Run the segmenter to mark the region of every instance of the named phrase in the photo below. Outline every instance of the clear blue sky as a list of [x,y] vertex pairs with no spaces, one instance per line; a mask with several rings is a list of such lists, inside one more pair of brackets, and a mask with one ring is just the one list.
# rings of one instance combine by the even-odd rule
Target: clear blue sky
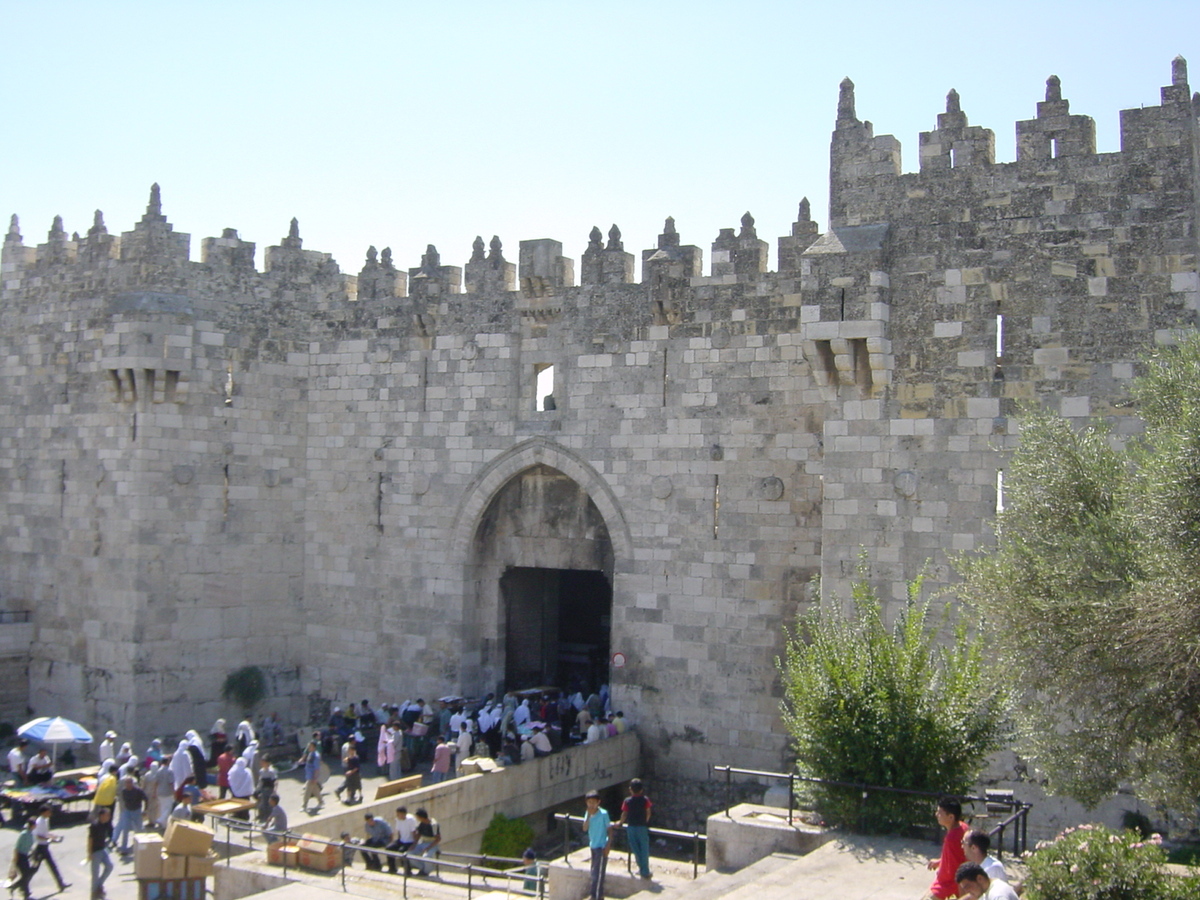
[[1119,109],[1157,103],[1176,53],[1191,59],[1193,89],[1200,89],[1200,2],[813,3],[809,2],[527,2],[186,2],[0,0],[0,213],[18,213],[27,244],[43,242],[53,215],[62,214],[68,231],[86,232],[94,209],[103,209],[110,232],[128,231],[143,212],[150,183],[162,184],[164,211],[178,230],[191,233],[193,259],[203,238],[232,226],[262,249],[279,241],[296,215],[307,248],[332,252],[344,271],[358,272],[368,245],[392,246],[397,266],[416,266],[426,243],[436,243],[444,264],[464,264],[474,236],[498,234],[515,263],[520,239],[555,237],[578,260],[592,225],[620,224],[628,250],[640,256],[672,214],[684,241],[708,250],[720,227],[733,227],[749,209],[775,260],[775,238],[788,232],[801,196],[809,195],[817,222],[826,225],[828,145],[841,78],[856,82],[858,116],[901,139],[905,171],[916,169],[918,131],[933,129],[948,89],[957,88],[971,123],[995,129],[1000,161],[1014,157],[1014,121],[1032,117],[1048,74],[1058,74],[1072,111],[1096,118],[1100,151],[1117,150]]

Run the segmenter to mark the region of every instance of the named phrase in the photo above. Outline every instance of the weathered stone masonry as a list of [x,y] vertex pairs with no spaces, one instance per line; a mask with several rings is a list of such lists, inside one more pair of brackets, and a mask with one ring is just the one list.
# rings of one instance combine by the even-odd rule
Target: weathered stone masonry
[[[786,754],[773,661],[818,572],[827,591],[843,590],[863,546],[872,581],[893,601],[927,561],[935,583],[948,580],[947,553],[984,544],[1018,401],[1039,401],[1070,416],[1106,415],[1121,433],[1136,427],[1123,404],[1139,351],[1194,321],[1198,305],[1198,108],[1179,58],[1159,105],[1121,113],[1121,151],[1097,155],[1092,119],[1071,113],[1054,77],[1034,119],[1017,124],[1017,161],[997,165],[993,131],[969,124],[956,92],[919,144],[919,172],[901,173],[900,144],[857,118],[852,83],[843,82],[831,148],[830,228],[821,234],[804,201],[791,235],[780,238],[775,272],[749,214],[714,240],[709,271],[669,218],[656,247],[643,252],[640,283],[617,229],[593,232],[577,267],[555,240],[522,241],[516,266],[497,239],[476,242],[466,266],[444,265],[432,246],[407,273],[372,248],[358,277],[342,275],[329,255],[304,249],[296,223],[256,271],[255,246],[231,230],[203,241],[199,263],[163,215],[156,185],[143,220],[117,238],[99,216],[86,235],[68,235],[57,218],[45,244],[25,246],[15,215],[4,245],[0,323],[0,596],[10,609],[33,609],[29,703],[142,738],[212,720],[223,676],[245,662],[266,666],[279,700],[301,715],[310,696],[355,700],[494,690],[505,673],[505,610],[498,579],[512,566],[599,570],[613,585],[611,646],[630,661],[611,675],[618,704],[642,726],[648,751],[674,775],[701,776],[708,761],[778,767]],[[538,410],[536,373],[552,365],[554,409]]]

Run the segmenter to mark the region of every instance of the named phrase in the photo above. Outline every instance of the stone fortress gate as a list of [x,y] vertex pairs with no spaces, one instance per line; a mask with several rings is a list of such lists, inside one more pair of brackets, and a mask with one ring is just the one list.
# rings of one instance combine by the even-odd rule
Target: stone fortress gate
[[344,275],[328,254],[304,248],[297,223],[263,258],[232,229],[201,242],[199,262],[164,215],[157,185],[142,220],[118,237],[97,217],[85,234],[69,234],[56,218],[45,242],[27,246],[15,215],[3,244],[0,322],[0,606],[32,614],[27,674],[6,684],[35,708],[142,738],[206,724],[229,708],[217,699],[226,674],[249,663],[270,674],[275,707],[302,719],[311,699],[387,701],[607,678],[655,763],[682,777],[703,777],[710,761],[779,768],[787,756],[774,660],[818,573],[828,594],[845,590],[864,547],[869,579],[891,603],[927,562],[932,583],[949,583],[948,554],[984,546],[1019,402],[1040,402],[1070,417],[1107,416],[1121,435],[1138,427],[1126,401],[1139,353],[1197,319],[1200,138],[1184,60],[1176,59],[1159,105],[1121,112],[1121,150],[1097,154],[1093,119],[1073,112],[1053,77],[1032,119],[1016,123],[1016,161],[996,164],[993,131],[969,123],[955,91],[918,144],[918,171],[902,172],[900,142],[857,117],[853,84],[842,82],[831,146],[830,225],[823,233],[802,201],[792,233],[779,239],[773,267],[750,214],[712,241],[709,266],[668,218],[656,246],[641,252],[640,282],[618,229],[594,230],[576,265],[557,240],[523,240],[512,263],[499,239],[477,240],[465,266],[445,265],[433,246],[407,272],[372,247],[358,275]]

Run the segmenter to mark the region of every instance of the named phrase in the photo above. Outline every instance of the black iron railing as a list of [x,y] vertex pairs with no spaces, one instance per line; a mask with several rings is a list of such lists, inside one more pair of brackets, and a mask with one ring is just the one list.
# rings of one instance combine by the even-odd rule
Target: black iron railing
[[[797,782],[808,783],[860,792],[864,807],[871,794],[891,794],[938,800],[946,794],[815,778],[797,774],[744,769],[727,766],[710,766],[709,773],[723,773],[726,787],[725,811],[727,816],[732,805],[732,775],[788,781],[788,824],[793,824],[796,811],[795,799]],[[1028,812],[1032,805],[1013,799],[1010,795],[994,794],[983,797],[954,795],[962,804],[983,804],[985,809],[1007,812],[1006,816],[986,833],[994,839],[997,858],[1003,858],[1005,835],[1011,839],[1011,853],[1018,856],[1026,851],[1028,842]]]
[[[433,856],[428,857],[367,846],[359,842],[318,838],[310,834],[273,831],[241,819],[212,815],[216,826],[225,828],[225,864],[230,867],[236,840],[237,845],[249,850],[255,850],[254,840],[257,835],[266,843],[292,844],[300,840],[326,847],[336,847],[339,854],[340,883],[343,891],[348,892],[345,860],[347,855],[364,851],[397,866],[396,875],[401,878],[401,895],[407,899],[411,867],[423,867],[439,875],[442,869],[458,873],[463,880],[438,879],[440,885],[465,888],[467,900],[471,900],[474,891],[493,892],[497,887],[489,881],[503,881],[508,891],[544,900],[547,895],[547,872],[540,862],[533,873],[526,871],[528,864],[521,860],[475,854],[463,854],[440,850]],[[482,864],[488,862],[520,864],[521,868],[502,869]],[[282,874],[286,878],[289,866],[284,853],[281,857]],[[535,890],[526,889],[525,884],[535,883]]]
[[[702,855],[702,851],[706,849],[707,836],[698,832],[685,832],[651,827],[647,829],[651,837],[672,839],[691,843],[692,849],[690,860],[693,869],[692,878],[697,878]],[[565,862],[570,855],[570,826],[574,824],[583,827],[584,818],[556,812],[554,819],[562,823],[563,849],[563,858]],[[622,837],[625,842],[624,849],[627,853],[627,870],[632,874],[633,855],[626,838]],[[617,828],[612,832],[624,834],[624,829]]]

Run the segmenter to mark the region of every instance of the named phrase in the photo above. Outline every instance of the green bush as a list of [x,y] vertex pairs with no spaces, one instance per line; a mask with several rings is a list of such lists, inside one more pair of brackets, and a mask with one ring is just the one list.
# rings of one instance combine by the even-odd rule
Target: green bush
[[1028,872],[1025,895],[1032,900],[1183,900],[1196,897],[1200,891],[1200,880],[1194,876],[1185,878],[1169,875],[1164,867],[1167,857],[1157,834],[1145,839],[1135,831],[1114,832],[1100,825],[1085,825],[1065,830],[1052,841],[1040,843],[1027,860]]
[[484,833],[481,843],[481,854],[494,857],[520,858],[525,849],[531,846],[535,837],[534,829],[523,819],[512,819],[496,812]]
[[222,689],[223,698],[237,703],[244,711],[248,712],[266,697],[267,689],[266,676],[259,666],[248,665],[233,671],[226,677]]
[[[846,616],[839,605],[827,603],[800,619],[796,633],[788,638],[785,658],[779,663],[785,691],[784,718],[792,736],[800,775],[829,780],[947,794],[964,794],[970,790],[988,754],[999,746],[1003,733],[1007,694],[992,682],[984,668],[981,638],[963,620],[951,629],[952,640],[943,644],[928,619],[928,604],[919,600],[920,580],[909,585],[909,602],[889,631],[879,601],[861,579],[853,588],[854,614]],[[826,821],[877,833],[904,829],[912,824],[932,822],[931,800],[875,791],[863,798],[861,791],[814,784],[811,791],[817,809]]]

